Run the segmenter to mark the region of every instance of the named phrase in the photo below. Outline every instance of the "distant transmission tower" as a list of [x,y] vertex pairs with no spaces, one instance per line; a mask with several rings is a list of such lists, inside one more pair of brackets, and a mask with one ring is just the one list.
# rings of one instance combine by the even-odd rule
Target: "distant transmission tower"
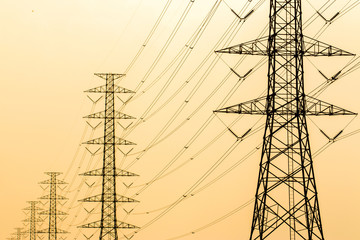
[[115,85],[114,81],[124,76],[123,74],[103,73],[94,74],[106,81],[106,85],[91,89],[85,92],[94,93],[105,93],[105,111],[100,112],[89,115],[87,118],[104,119],[104,137],[99,138],[86,142],[86,144],[98,144],[103,145],[103,166],[102,168],[87,172],[81,175],[88,176],[102,176],[102,193],[94,196],[83,199],[80,201],[87,202],[101,202],[101,220],[80,226],[82,228],[100,228],[100,234],[99,239],[114,240],[118,239],[117,228],[127,229],[133,229],[138,228],[137,226],[123,222],[117,220],[117,203],[121,202],[124,203],[137,202],[139,201],[123,196],[116,194],[116,177],[121,176],[128,177],[137,175],[124,170],[118,169],[116,166],[116,158],[115,154],[116,150],[116,145],[135,145],[132,142],[119,138],[115,136],[115,120],[118,119],[135,119],[134,118],[115,110],[115,93],[133,93],[133,92],[124,88]]
[[32,240],[36,240],[37,234],[37,225],[39,222],[43,222],[43,220],[36,215],[38,215],[38,211],[43,209],[36,206],[39,202],[37,201],[29,201],[27,202],[31,205],[23,210],[28,211],[30,211],[30,217],[22,221],[29,223],[29,230],[25,231],[25,232],[29,234],[30,238],[28,239]]
[[270,0],[270,11],[269,36],[217,51],[221,53],[256,55],[268,56],[268,85],[267,96],[214,111],[216,112],[266,115],[266,120],[258,181],[256,192],[250,239],[284,239],[284,233],[289,232],[289,239],[324,239],[323,231],[320,214],[319,205],[308,132],[306,120],[306,116],[341,115],[354,115],[354,113],[306,95],[304,91],[304,77],[303,56],[349,56],[354,55],[347,52],[303,35],[302,30],[302,11],[301,0]]
[[59,184],[60,185],[68,184],[63,181],[58,179],[56,177],[62,173],[56,172],[46,172],[45,174],[49,175],[51,179],[40,182],[39,184],[43,184],[50,185],[50,194],[44,196],[39,199],[45,200],[49,200],[49,210],[43,211],[38,214],[43,215],[47,215],[49,220],[49,224],[47,229],[41,230],[38,232],[48,234],[48,239],[51,240],[57,240],[57,235],[67,233],[66,231],[62,230],[57,227],[58,219],[60,216],[64,216],[68,214],[57,209],[58,207],[58,203],[63,200],[66,200],[67,198],[57,194],[57,189],[59,188]]
[[[23,228],[15,228],[16,232],[11,235],[16,235],[16,238],[15,239],[18,240],[22,240],[23,234],[24,236]],[[15,238],[12,238],[10,239],[14,239]]]

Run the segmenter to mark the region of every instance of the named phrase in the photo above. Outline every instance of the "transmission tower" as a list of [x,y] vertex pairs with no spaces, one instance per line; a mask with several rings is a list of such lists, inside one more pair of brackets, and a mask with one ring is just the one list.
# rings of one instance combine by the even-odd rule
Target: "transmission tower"
[[217,110],[214,112],[266,115],[266,120],[256,194],[251,228],[250,239],[284,239],[284,232],[289,234],[289,239],[324,239],[323,231],[320,214],[318,198],[306,119],[306,116],[345,115],[354,115],[354,113],[306,95],[304,91],[304,75],[303,56],[349,56],[353,54],[311,38],[304,36],[302,32],[302,11],[301,0],[270,0],[270,7],[269,36],[244,43],[217,51],[219,53],[262,55],[268,57],[268,83],[267,96]]
[[99,144],[103,146],[103,167],[98,169],[87,172],[80,175],[87,176],[102,176],[102,193],[98,195],[79,200],[83,202],[101,202],[101,220],[80,226],[82,228],[100,228],[100,234],[99,239],[114,240],[118,239],[117,228],[127,229],[134,229],[138,228],[137,226],[120,221],[117,220],[117,203],[129,203],[138,202],[137,200],[116,194],[116,177],[120,176],[125,177],[137,176],[136,174],[116,168],[116,145],[135,145],[132,142],[119,138],[115,136],[115,119],[135,119],[132,117],[115,110],[115,93],[134,93],[134,92],[115,85],[114,81],[124,76],[123,74],[103,73],[96,73],[95,75],[105,80],[107,85],[105,85],[85,91],[91,93],[105,93],[105,111],[92,114],[85,118],[100,119],[104,119],[104,137],[91,140],[84,144]]
[[12,238],[10,239],[22,240],[23,234],[24,236],[23,228],[15,228],[16,232],[11,235],[16,235],[16,238]]
[[48,234],[48,240],[57,240],[57,234],[63,234],[68,232],[62,230],[57,227],[58,219],[62,216],[64,216],[68,214],[57,209],[60,202],[67,199],[67,198],[57,194],[57,189],[61,187],[58,185],[63,185],[68,183],[61,180],[57,179],[57,176],[61,174],[60,172],[46,172],[45,174],[49,175],[50,179],[40,182],[39,184],[49,185],[50,193],[47,195],[41,197],[40,199],[45,200],[49,200],[49,210],[43,211],[38,214],[43,215],[47,215],[49,220],[49,224],[47,229],[41,230],[38,232]]
[[26,211],[30,211],[30,217],[22,221],[29,223],[29,230],[26,231],[26,233],[29,233],[30,239],[31,240],[36,240],[37,233],[38,233],[36,228],[38,223],[43,221],[41,218],[37,217],[38,213],[39,210],[43,210],[42,209],[36,206],[39,202],[37,201],[28,201],[28,202],[30,206],[24,209]]

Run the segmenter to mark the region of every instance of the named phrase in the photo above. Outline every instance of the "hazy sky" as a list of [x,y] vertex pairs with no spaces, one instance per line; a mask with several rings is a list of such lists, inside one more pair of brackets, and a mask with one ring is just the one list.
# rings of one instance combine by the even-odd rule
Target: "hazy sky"
[[[239,83],[236,75],[228,72],[231,66],[243,76],[260,61],[261,57],[248,57],[238,66],[234,66],[241,56],[215,56],[213,48],[235,18],[229,7],[238,13],[248,1],[230,0],[222,2],[204,32],[200,31],[199,41],[189,41],[217,0],[173,0],[157,29],[147,42],[149,34],[167,1],[163,0],[110,0],[106,1],[86,0],[17,0],[2,0],[0,11],[1,81],[3,90],[0,96],[1,110],[1,155],[0,186],[1,196],[0,239],[9,238],[15,227],[23,226],[22,220],[28,217],[21,210],[27,206],[26,201],[35,200],[46,193],[37,183],[48,178],[43,172],[60,171],[70,186],[61,193],[70,199],[61,209],[70,213],[60,228],[71,232],[67,239],[85,239],[82,234],[89,236],[95,231],[79,229],[75,226],[99,219],[99,209],[94,202],[82,204],[76,200],[100,193],[100,179],[95,177],[85,179],[77,174],[101,166],[101,155],[92,156],[81,143],[102,135],[101,126],[93,133],[82,116],[104,109],[102,98],[93,109],[89,97],[95,100],[101,95],[88,95],[82,91],[105,84],[103,80],[92,74],[98,72],[124,73],[141,46],[145,49],[119,85],[133,90],[143,81],[137,96],[123,111],[143,121],[124,138],[137,144],[126,159],[118,152],[118,164],[140,175],[133,179],[118,179],[119,193],[130,196],[136,193],[172,160],[177,160],[164,174],[171,172],[134,197],[141,203],[119,207],[119,219],[141,227],[158,216],[167,206],[183,196],[191,187],[235,142],[235,137],[228,130],[211,145],[206,145],[236,119],[236,115],[217,115],[197,139],[189,144],[193,136],[219,106],[227,106],[258,97],[266,89],[266,64],[253,73],[235,90]],[[167,239],[193,232],[182,239],[245,239],[249,236],[253,204],[248,206],[221,222],[198,232],[194,231],[221,217],[252,199],[255,191],[260,155],[259,150],[232,171],[207,188],[202,188],[261,144],[261,130],[239,144],[209,177],[185,200],[157,221],[135,235],[133,239]],[[325,236],[328,240],[343,239],[358,239],[360,184],[358,152],[360,133],[329,145],[326,150],[314,158],[316,179]],[[325,30],[317,39],[360,55],[359,35],[360,7],[357,7],[324,28],[324,22],[320,17],[304,29],[304,34],[313,37],[321,30]],[[308,120],[313,154],[329,142],[319,130],[333,137],[343,129],[342,137],[360,128],[360,119],[351,117],[321,117]],[[319,98],[355,112],[360,112],[359,89],[360,70],[342,78],[328,88]],[[317,69],[330,78],[339,71],[350,61],[351,57],[304,59],[306,91],[310,91],[325,81]],[[267,25],[269,2],[268,0],[243,23],[236,22],[237,29],[231,41],[220,43],[221,47],[233,45],[256,38]],[[264,118],[245,116],[230,128],[238,135],[263,124]],[[327,0],[319,0],[311,6],[303,0],[304,24]],[[322,14],[328,19],[335,15],[348,1],[338,0]],[[175,35],[170,35],[188,5],[188,14]],[[244,17],[260,1],[255,0],[241,13]],[[194,72],[208,53],[210,57],[199,70]],[[212,92],[229,73],[229,77],[213,95]],[[167,71],[162,72],[177,55],[177,60]],[[226,102],[222,102],[233,89],[235,93]],[[124,209],[135,213],[125,218]],[[164,53],[159,55],[168,40],[169,45]],[[122,183],[133,184],[127,191]],[[88,146],[90,151],[95,152],[97,146]],[[186,56],[186,62],[178,69],[179,64]],[[94,213],[88,218],[85,209]],[[93,127],[100,122],[89,122]],[[121,128],[117,124],[119,137]],[[140,152],[151,146],[145,153]],[[210,99],[203,103],[210,94]]]

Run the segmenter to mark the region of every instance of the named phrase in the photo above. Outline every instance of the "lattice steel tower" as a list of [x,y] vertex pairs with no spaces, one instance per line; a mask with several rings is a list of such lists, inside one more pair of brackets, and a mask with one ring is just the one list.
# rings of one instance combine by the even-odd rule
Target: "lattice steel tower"
[[115,85],[114,81],[124,76],[124,74],[104,73],[96,73],[95,75],[105,80],[106,80],[106,85],[91,89],[85,92],[94,93],[105,93],[105,111],[95,113],[85,117],[87,118],[104,119],[104,137],[99,138],[86,142],[86,144],[99,144],[103,146],[103,166],[102,168],[87,172],[80,175],[87,176],[102,176],[102,192],[101,194],[86,198],[80,201],[87,202],[101,202],[101,220],[80,226],[82,228],[100,228],[100,234],[99,239],[114,240],[118,239],[117,228],[127,229],[133,229],[138,228],[137,226],[120,221],[117,220],[117,203],[121,202],[124,203],[137,202],[139,201],[123,196],[116,194],[116,177],[122,176],[126,177],[137,176],[136,174],[116,168],[116,145],[135,145],[132,142],[119,138],[115,136],[115,119],[135,119],[132,117],[115,110],[115,93],[132,93],[134,92]]
[[60,172],[46,172],[45,174],[49,175],[50,179],[41,182],[38,184],[44,184],[49,185],[49,194],[44,196],[40,197],[40,199],[45,200],[49,200],[49,210],[39,212],[40,215],[47,215],[49,220],[48,229],[40,230],[39,233],[43,233],[48,234],[48,240],[57,240],[57,235],[67,233],[66,231],[62,230],[57,227],[59,217],[67,215],[68,214],[57,209],[59,201],[66,200],[67,198],[57,194],[57,190],[60,185],[68,184],[61,180],[57,179],[57,176],[61,174]]
[[301,0],[270,0],[270,11],[269,36],[217,51],[221,53],[257,55],[268,56],[268,83],[267,96],[256,99],[214,111],[229,113],[266,115],[266,120],[261,157],[259,174],[256,192],[250,239],[284,239],[285,234],[289,234],[289,239],[324,239],[323,231],[320,214],[318,198],[306,119],[307,115],[317,116],[322,115],[353,115],[354,113],[306,95],[304,91],[304,75],[303,56],[350,56],[350,53],[302,35],[302,11]]
[[38,201],[28,201],[28,202],[30,206],[24,209],[26,211],[30,211],[30,217],[22,221],[29,223],[29,230],[26,231],[26,233],[29,233],[30,240],[36,240],[37,233],[37,225],[39,222],[43,222],[43,220],[37,216],[39,210],[43,210],[41,208],[37,207],[37,204],[40,202]]
[[[22,240],[23,234],[24,236],[23,228],[15,228],[16,232],[11,235],[16,235],[16,240]],[[13,239],[15,238],[10,238]]]

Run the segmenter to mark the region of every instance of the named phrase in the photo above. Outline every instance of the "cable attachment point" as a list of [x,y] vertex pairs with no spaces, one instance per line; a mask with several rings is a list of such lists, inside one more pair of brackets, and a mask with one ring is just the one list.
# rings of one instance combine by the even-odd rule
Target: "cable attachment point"
[[253,70],[253,68],[252,68],[242,76],[236,72],[233,68],[230,68],[230,69],[239,79],[240,80],[244,80]]
[[123,208],[124,212],[128,215],[129,215],[133,212],[134,208],[130,210],[125,210],[127,209]]
[[90,188],[93,187],[96,182],[94,182],[90,184],[86,181],[85,180],[85,184]]
[[89,240],[95,235],[93,234],[89,237],[88,237],[84,234],[82,235],[88,240]]
[[128,240],[132,239],[134,236],[134,235],[129,236],[129,237],[124,234],[122,235]]
[[329,24],[327,23],[331,24],[336,17],[341,13],[339,12],[337,12],[332,18],[328,19],[326,19],[318,10],[317,13],[325,22],[325,24]]
[[95,100],[88,95],[87,96],[88,98],[94,105],[98,103],[103,97],[104,96],[101,96],[97,99]]
[[128,151],[126,152],[122,151],[118,146],[117,148],[123,155],[124,156],[128,156],[129,154],[134,148],[132,148]]
[[322,134],[330,141],[328,142],[335,142],[338,137],[343,133],[343,130],[342,130],[339,132],[333,137],[332,138],[327,135],[323,130],[319,129]]
[[243,141],[243,140],[245,137],[246,136],[249,134],[252,129],[252,128],[249,129],[242,135],[240,137],[235,133],[228,127],[227,129],[237,138],[237,141]]
[[248,17],[255,11],[253,10],[252,10],[247,14],[243,17],[240,17],[234,10],[230,8],[231,12],[238,18],[239,18],[240,23],[241,22],[244,21],[245,22]]
[[337,80],[338,80],[339,76],[340,75],[342,71],[341,70],[331,77],[329,78],[319,70],[318,70],[321,75],[327,80],[327,83],[332,83]]

